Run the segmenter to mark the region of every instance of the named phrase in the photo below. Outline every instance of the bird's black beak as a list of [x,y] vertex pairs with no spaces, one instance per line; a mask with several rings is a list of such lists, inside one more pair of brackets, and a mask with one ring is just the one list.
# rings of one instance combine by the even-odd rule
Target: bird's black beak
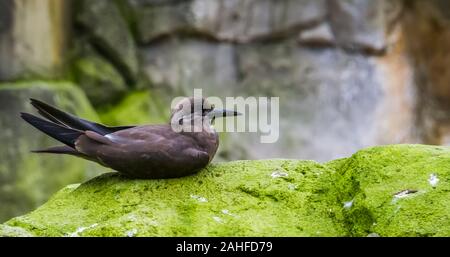
[[233,116],[237,116],[242,115],[242,114],[238,112],[233,110],[219,109],[213,109],[209,114],[211,118],[222,117]]

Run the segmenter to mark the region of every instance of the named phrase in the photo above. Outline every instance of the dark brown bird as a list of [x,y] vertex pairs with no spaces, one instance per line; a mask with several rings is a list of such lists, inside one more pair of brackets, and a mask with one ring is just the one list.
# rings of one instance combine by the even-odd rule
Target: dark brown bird
[[169,124],[159,125],[127,126],[111,127],[81,119],[35,99],[30,99],[32,104],[45,119],[40,118],[28,113],[21,113],[22,118],[36,128],[66,145],[53,147],[47,149],[34,151],[40,153],[69,154],[87,159],[118,171],[127,177],[152,179],[182,177],[196,172],[210,163],[216,153],[219,143],[218,136],[211,124],[216,117],[233,116],[240,115],[237,111],[219,110],[202,98],[195,99],[191,97],[182,99],[173,109]]

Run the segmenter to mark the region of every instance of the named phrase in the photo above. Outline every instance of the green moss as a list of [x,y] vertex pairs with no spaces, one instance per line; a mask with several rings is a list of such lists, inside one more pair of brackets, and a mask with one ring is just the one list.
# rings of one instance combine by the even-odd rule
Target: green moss
[[33,234],[22,228],[18,227],[13,227],[6,225],[0,224],[0,235],[4,237],[30,237],[34,236]]
[[[394,145],[396,146],[376,147],[360,151],[347,160],[339,171],[339,178],[338,187],[347,197],[341,201],[354,199],[353,205],[345,219],[348,224],[352,224],[351,234],[362,236],[375,232],[381,236],[450,236],[450,230],[450,152],[448,147],[423,146],[419,145]],[[410,194],[403,198],[399,198],[394,195],[405,190],[412,190],[418,192]],[[434,188],[429,181],[432,174],[436,174],[439,181]]]
[[[312,198],[311,188],[318,188],[326,186],[319,183],[320,174],[327,171],[326,167],[313,162],[282,160],[274,161],[243,161],[211,165],[195,176],[165,180],[128,180],[114,173],[105,174],[77,187],[67,188],[56,195],[45,205],[28,215],[11,220],[7,225],[23,227],[39,236],[56,236],[69,235],[78,230],[82,236],[125,236],[130,233],[139,236],[193,236],[210,235],[237,236],[256,235],[267,236],[271,235],[286,236],[327,236],[344,234],[343,228],[333,222],[329,216],[327,206],[315,201],[322,197]],[[276,173],[287,173],[287,177],[271,177]]]
[[[124,178],[117,173],[107,173],[80,185],[71,185],[57,193],[51,200],[30,214],[12,219],[5,224],[9,228],[18,228],[37,236],[366,236],[373,233],[383,236],[450,236],[449,186],[450,176],[450,148],[444,147],[409,145],[400,145],[369,148],[361,151],[350,157],[323,164],[310,161],[280,160],[240,161],[212,164],[195,175],[176,179],[156,180],[132,180]],[[404,198],[394,198],[395,193],[407,189],[419,191]],[[430,174],[436,174],[440,181],[432,187],[428,181]],[[5,234],[0,227],[0,234]]]
[[73,65],[74,79],[81,87],[94,105],[97,106],[106,105],[117,101],[127,90],[126,84],[120,73],[114,68],[115,67],[103,58],[93,54],[88,56],[82,57],[76,60]]
[[162,123],[167,123],[168,111],[164,111],[168,108],[163,106],[156,92],[152,94],[148,89],[143,91],[137,91],[129,93],[119,104],[109,109],[100,112],[100,117],[105,124],[112,125],[137,124]]

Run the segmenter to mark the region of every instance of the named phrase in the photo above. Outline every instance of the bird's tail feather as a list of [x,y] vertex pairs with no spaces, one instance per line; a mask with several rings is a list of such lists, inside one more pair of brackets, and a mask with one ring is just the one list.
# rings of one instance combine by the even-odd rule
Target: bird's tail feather
[[95,132],[101,135],[105,135],[117,131],[133,127],[134,126],[130,126],[108,127],[97,123],[82,119],[70,114],[60,110],[52,106],[38,100],[31,98],[30,100],[32,105],[37,109],[39,114],[45,118],[51,121],[64,127],[67,127],[82,131],[90,130]]
[[21,117],[27,122],[39,130],[53,138],[73,148],[75,147],[75,142],[80,135],[84,134],[84,132],[74,129],[66,127],[62,125],[51,122],[40,118],[28,113],[21,113]]
[[50,147],[45,149],[35,150],[34,150],[30,152],[37,153],[44,153],[61,154],[66,154],[78,156],[84,156],[84,155],[73,148],[72,148],[68,146],[53,146],[55,147]]

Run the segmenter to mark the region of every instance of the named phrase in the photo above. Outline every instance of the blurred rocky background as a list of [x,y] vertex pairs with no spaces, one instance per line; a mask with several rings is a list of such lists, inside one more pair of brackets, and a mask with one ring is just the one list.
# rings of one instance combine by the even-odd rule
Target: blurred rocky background
[[83,117],[111,125],[163,122],[167,119],[172,97],[193,94],[193,88],[202,88],[207,96],[280,96],[280,138],[276,144],[260,144],[258,134],[248,133],[223,134],[221,147],[216,161],[240,159],[283,158],[310,159],[321,161],[347,156],[358,149],[373,145],[400,143],[450,144],[450,1],[444,0],[136,0],[0,0],[0,169],[0,222],[30,210],[44,202],[53,192],[69,183],[81,182],[106,170],[98,165],[71,157],[33,155],[28,151],[56,143],[20,120],[18,114],[22,111],[32,111],[27,100],[31,97],[42,99]]

